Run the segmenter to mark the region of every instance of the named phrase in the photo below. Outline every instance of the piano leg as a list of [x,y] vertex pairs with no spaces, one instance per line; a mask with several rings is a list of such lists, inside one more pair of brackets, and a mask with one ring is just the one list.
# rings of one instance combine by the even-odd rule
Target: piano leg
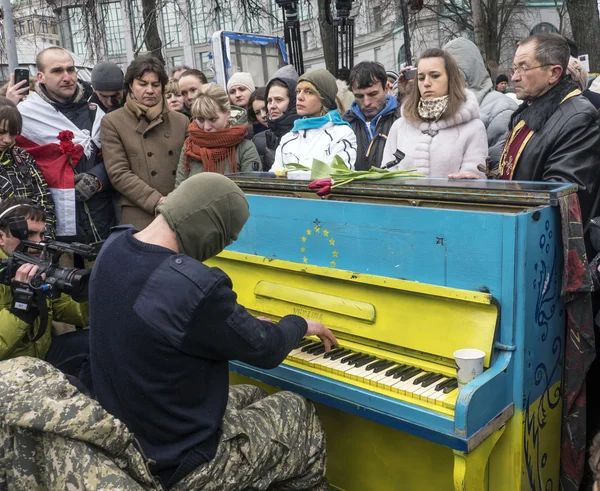
[[454,485],[455,491],[485,491],[487,487],[484,482],[486,469],[490,455],[497,442],[505,430],[506,426],[504,425],[493,433],[472,451],[468,453],[464,453],[454,450]]

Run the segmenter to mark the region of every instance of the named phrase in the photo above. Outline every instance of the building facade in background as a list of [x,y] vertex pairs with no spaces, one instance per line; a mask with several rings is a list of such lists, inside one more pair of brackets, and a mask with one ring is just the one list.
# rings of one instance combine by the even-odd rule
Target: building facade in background
[[[17,39],[39,40],[40,45],[52,44],[63,46],[91,66],[99,60],[112,60],[124,69],[138,52],[144,52],[141,0],[85,2],[85,7],[74,1],[52,2],[53,8],[47,8],[48,2],[36,0],[17,0],[14,9],[15,28]],[[215,31],[225,30],[283,36],[282,12],[274,0],[260,0],[262,8],[246,14],[238,0],[221,1],[213,0],[158,0],[158,22],[163,44],[163,55],[169,68],[183,64],[202,70],[211,78],[213,74],[210,53],[210,38]],[[355,18],[355,63],[366,60],[380,61],[388,69],[397,69],[401,63],[406,62],[401,12],[396,0],[363,0],[355,2],[351,15]],[[533,32],[558,32],[561,23],[554,1],[528,1],[515,18],[514,26],[503,44],[500,65],[509,67],[516,43]],[[440,46],[457,35],[468,35],[458,29],[451,15],[439,16],[432,10],[425,8],[417,12],[411,11],[409,17],[412,43],[411,50],[413,60],[427,48]],[[317,15],[317,1],[299,3],[299,14],[305,65],[306,70],[325,67]],[[427,0],[439,8],[439,0]],[[567,20],[563,19],[562,25],[568,25]],[[453,2],[464,0],[445,0]]]

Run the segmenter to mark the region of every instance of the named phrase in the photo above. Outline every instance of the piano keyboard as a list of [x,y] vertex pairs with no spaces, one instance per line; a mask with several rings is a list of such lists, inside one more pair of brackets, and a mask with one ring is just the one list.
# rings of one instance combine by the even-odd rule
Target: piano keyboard
[[420,363],[421,367],[417,366],[416,360],[410,359],[395,361],[380,354],[369,353],[363,349],[340,345],[325,354],[325,346],[321,341],[305,337],[289,354],[284,363],[297,364],[303,368],[310,367],[310,371],[314,372],[391,397],[429,408],[447,414],[453,414],[458,390],[458,384],[449,367],[436,367],[431,363]]

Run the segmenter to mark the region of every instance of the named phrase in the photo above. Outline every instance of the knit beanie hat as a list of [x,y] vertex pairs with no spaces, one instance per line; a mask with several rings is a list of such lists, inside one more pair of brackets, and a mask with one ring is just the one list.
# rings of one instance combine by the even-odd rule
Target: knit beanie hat
[[298,84],[303,81],[307,81],[314,85],[324,101],[327,110],[333,110],[337,108],[336,98],[338,89],[335,77],[325,69],[318,69],[304,74],[298,79]]
[[500,74],[496,79],[496,85],[498,85],[500,83],[504,82],[508,83],[508,77],[504,74]]
[[399,73],[393,70],[389,70],[387,71],[386,72],[386,76],[395,80],[397,80],[399,77]]
[[586,69],[583,65],[577,58],[571,57],[567,69],[568,73],[570,74],[572,78],[577,84],[579,89],[582,91],[586,90],[588,85],[588,73]]
[[91,83],[94,90],[107,91],[112,91],[123,90],[124,86],[124,76],[122,70],[114,63],[106,61],[105,62],[101,62],[94,66],[91,75]]
[[255,92],[255,86],[250,73],[244,72],[237,72],[232,75],[227,84],[227,91],[229,92],[230,89],[235,86],[242,86],[248,88],[251,92]]
[[243,191],[229,178],[217,173],[205,172],[190,177],[182,182],[180,186],[168,195],[166,200],[156,209],[167,222],[170,228],[175,232],[180,252],[202,262],[218,254],[235,240],[249,217],[249,206]]

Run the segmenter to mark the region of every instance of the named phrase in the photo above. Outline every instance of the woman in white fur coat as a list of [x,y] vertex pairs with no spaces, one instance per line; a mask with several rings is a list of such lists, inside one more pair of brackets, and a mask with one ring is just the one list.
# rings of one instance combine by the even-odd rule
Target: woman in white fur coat
[[428,49],[420,58],[417,65],[417,89],[413,88],[402,107],[402,117],[393,124],[389,133],[382,160],[382,167],[390,170],[415,169],[420,173],[432,178],[484,178],[484,174],[477,169],[478,164],[484,164],[488,153],[487,136],[484,124],[480,119],[479,106],[475,97],[471,92],[465,89],[465,81],[454,59],[446,52],[440,49]]

